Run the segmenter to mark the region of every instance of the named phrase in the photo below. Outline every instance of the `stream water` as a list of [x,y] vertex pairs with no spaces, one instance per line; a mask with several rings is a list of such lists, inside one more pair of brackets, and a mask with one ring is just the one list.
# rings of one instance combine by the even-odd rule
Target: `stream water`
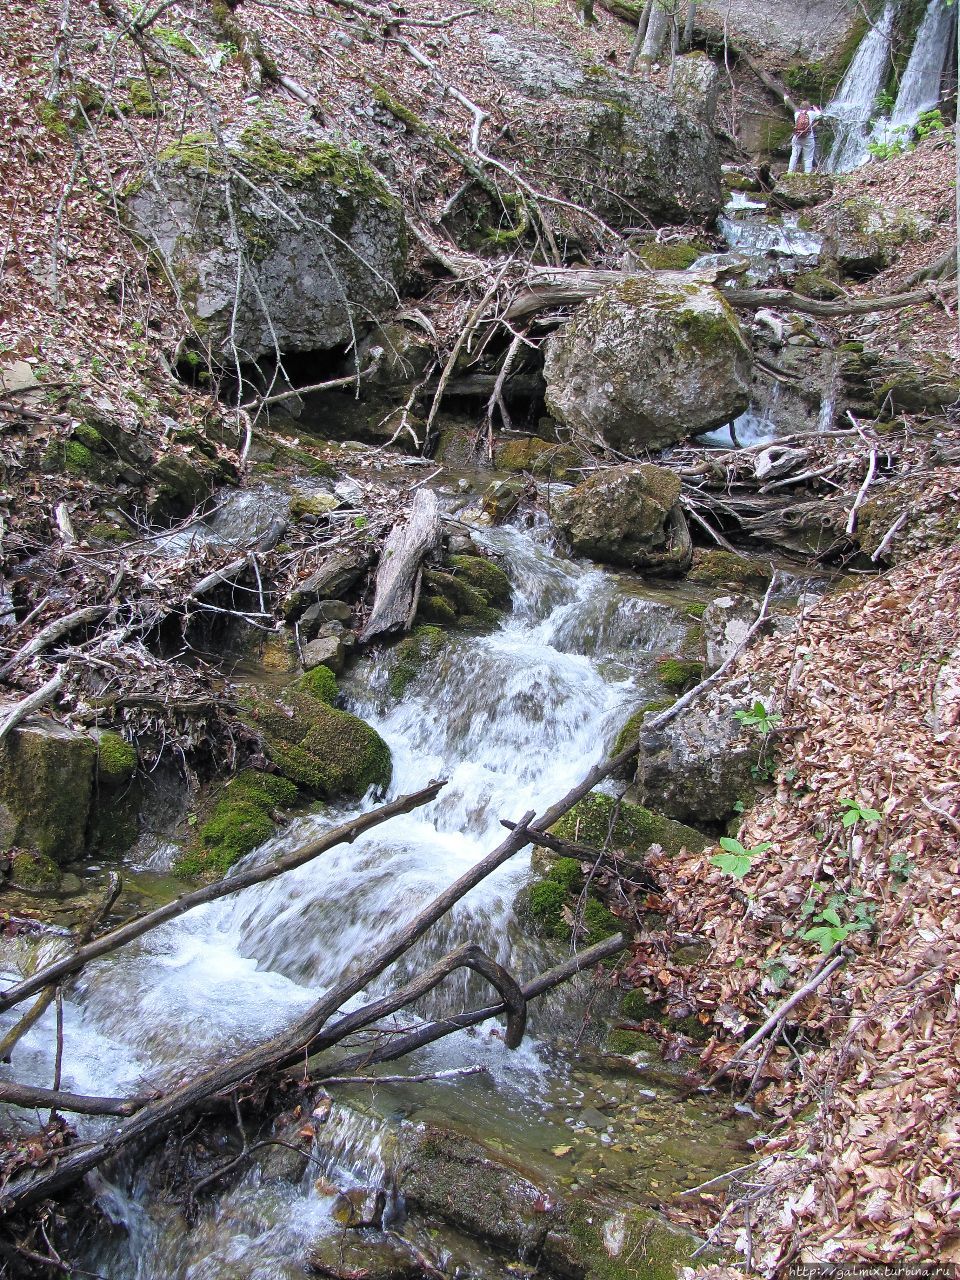
[[878,20],[873,22],[853,58],[834,99],[827,108],[827,114],[834,126],[834,144],[823,167],[828,172],[848,172],[868,158],[869,122],[875,110],[875,101],[887,78],[894,21],[898,7],[894,0],[889,0]]
[[[514,583],[514,610],[491,635],[456,636],[397,703],[387,692],[391,655],[363,659],[348,684],[350,706],[373,723],[391,745],[395,764],[391,794],[410,792],[436,776],[450,779],[438,800],[286,876],[193,912],[86,971],[66,1002],[63,1087],[109,1095],[180,1078],[278,1030],[503,837],[500,820],[543,808],[566,792],[606,750],[629,711],[654,693],[654,657],[678,649],[690,621],[671,597],[658,597],[633,580],[555,555],[545,532],[505,528],[477,534],[502,557]],[[138,1169],[129,1168],[99,1188],[101,1205],[118,1230],[100,1232],[86,1263],[99,1274],[141,1280],[300,1276],[299,1262],[311,1241],[340,1228],[330,1214],[335,1190],[384,1178],[388,1134],[429,1117],[490,1140],[556,1183],[576,1188],[598,1180],[610,1193],[643,1200],[740,1162],[744,1129],[724,1121],[706,1102],[678,1103],[672,1089],[641,1089],[652,1063],[628,1064],[626,1079],[608,1074],[590,1057],[558,1046],[581,1022],[582,1001],[570,989],[532,1011],[531,1033],[519,1051],[510,1054],[492,1024],[450,1037],[415,1058],[418,1069],[484,1064],[493,1074],[464,1082],[366,1090],[362,1106],[337,1104],[316,1153],[327,1180],[316,1184],[316,1167],[298,1185],[272,1180],[255,1167],[190,1229]],[[518,855],[466,897],[399,967],[414,970],[467,938],[479,942],[521,978],[554,963],[557,951],[530,935],[514,905],[531,872],[527,853]],[[14,1057],[13,1073],[23,1081],[50,1082],[55,1034],[49,1013],[25,1038]],[[343,815],[325,811],[301,816],[251,857],[260,859],[297,846]],[[458,1010],[488,991],[456,977],[439,988],[419,1014]],[[550,1154],[560,1140],[568,1145],[564,1161]],[[397,984],[396,969],[381,980],[381,989]],[[486,1274],[475,1258],[464,1274]]]

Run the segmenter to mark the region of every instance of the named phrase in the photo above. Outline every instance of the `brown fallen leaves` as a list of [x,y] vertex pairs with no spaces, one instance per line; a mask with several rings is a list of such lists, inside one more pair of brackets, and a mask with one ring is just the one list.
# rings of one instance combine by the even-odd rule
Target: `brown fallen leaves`
[[[740,665],[778,675],[777,706],[789,724],[804,726],[779,750],[776,783],[745,820],[739,837],[746,846],[773,843],[738,883],[709,864],[710,852],[660,862],[672,927],[710,939],[710,957],[673,977],[722,1030],[740,1038],[812,975],[823,956],[815,941],[803,936],[830,906],[843,926],[836,939],[848,954],[847,964],[793,1012],[775,1046],[762,1044],[736,1072],[734,1094],[742,1094],[756,1073],[757,1104],[776,1120],[757,1155],[774,1158],[725,1199],[704,1195],[697,1211],[686,1202],[678,1215],[705,1228],[723,1218],[719,1238],[750,1253],[754,1270],[770,1275],[790,1259],[960,1259],[960,1102],[960,744],[956,691],[960,657],[960,555],[953,546],[823,601],[802,620],[795,634],[765,640]],[[879,811],[882,820],[842,823],[844,800]],[[707,1069],[729,1060],[734,1050],[717,1037],[702,1054]],[[651,964],[648,982],[665,984]],[[856,921],[870,926],[846,933]]]

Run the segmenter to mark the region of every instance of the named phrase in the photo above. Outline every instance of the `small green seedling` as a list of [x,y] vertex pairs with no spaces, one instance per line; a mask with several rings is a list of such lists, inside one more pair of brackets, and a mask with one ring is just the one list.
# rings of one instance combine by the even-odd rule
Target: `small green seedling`
[[846,809],[841,818],[842,826],[847,829],[853,826],[859,821],[870,822],[881,822],[882,814],[878,811],[855,800],[841,798],[840,804]]
[[749,710],[740,709],[733,714],[742,727],[755,728],[762,734],[768,733],[783,718],[778,714],[767,710],[763,703],[756,699],[753,705]]
[[771,842],[765,842],[748,849],[743,846],[739,840],[723,836],[718,842],[725,852],[711,857],[710,862],[724,873],[740,880],[750,871],[754,859],[772,847]]
[[823,954],[829,953],[836,944],[844,942],[851,933],[870,930],[874,924],[872,910],[868,904],[862,903],[856,906],[853,920],[844,923],[833,905],[828,906],[814,917],[815,924],[812,928],[805,930],[801,936],[807,940],[816,942]]

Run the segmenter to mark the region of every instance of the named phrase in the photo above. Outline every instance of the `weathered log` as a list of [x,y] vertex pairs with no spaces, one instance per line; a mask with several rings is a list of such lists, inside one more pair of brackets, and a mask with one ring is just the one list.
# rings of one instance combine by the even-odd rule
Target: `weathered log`
[[97,605],[79,609],[54,620],[43,628],[17,651],[0,669],[0,679],[5,679],[15,668],[52,645],[58,640],[80,626],[100,621],[108,611],[107,606]]
[[58,668],[54,675],[38,689],[15,704],[9,709],[0,724],[0,741],[19,723],[48,702],[60,691],[64,682],[64,673],[62,668]]
[[[618,283],[632,273],[621,270],[592,270],[573,268],[534,268],[527,273],[526,288],[515,296],[506,311],[506,319],[515,321],[551,307],[578,305],[594,297],[603,289]],[[724,299],[736,310],[755,310],[762,307],[779,306],[818,316],[831,317],[864,314],[928,302],[936,296],[930,287],[919,290],[832,302],[817,301],[785,289],[730,289],[723,292]],[[715,285],[739,272],[739,266],[694,272],[658,271],[651,274],[671,285],[695,281]]]
[[149,1097],[118,1097],[81,1095],[67,1091],[25,1086],[15,1082],[0,1082],[0,1102],[28,1109],[49,1109],[89,1115],[111,1115],[123,1117],[130,1117],[148,1101]]
[[375,597],[371,613],[359,639],[365,643],[378,636],[408,629],[412,625],[419,574],[424,558],[439,547],[440,535],[439,507],[436,495],[431,489],[421,488],[417,493],[404,523],[393,528],[384,545],[376,577]]
[[271,879],[306,863],[339,844],[352,843],[359,835],[401,813],[406,813],[431,801],[446,784],[442,781],[434,781],[421,790],[374,809],[332,829],[314,841],[269,863],[255,866],[182,896],[155,910],[128,922],[33,975],[0,995],[0,1012],[27,998],[43,988],[77,973],[91,961],[113,951],[194,908]]

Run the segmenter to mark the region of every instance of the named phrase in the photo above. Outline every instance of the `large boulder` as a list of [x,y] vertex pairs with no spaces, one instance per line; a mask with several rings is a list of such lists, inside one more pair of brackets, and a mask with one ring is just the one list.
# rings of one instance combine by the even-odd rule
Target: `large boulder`
[[0,848],[22,847],[33,849],[61,865],[81,856],[87,845],[87,827],[91,812],[98,750],[93,739],[44,716],[37,716],[24,721],[0,744]]
[[762,738],[756,729],[742,726],[734,714],[740,709],[749,710],[758,699],[770,710],[769,690],[746,677],[725,681],[688,706],[662,728],[643,727],[636,780],[641,803],[675,820],[696,825],[724,822],[732,816],[737,801],[750,797],[756,786],[756,770],[760,761]]
[[867,196],[856,196],[823,207],[808,215],[811,227],[824,237],[824,253],[835,258],[845,274],[857,278],[865,278],[888,267],[896,261],[899,251],[905,244],[929,239],[934,230],[932,223],[925,217],[909,210],[890,207]]
[[679,478],[672,471],[648,464],[628,464],[600,471],[555,500],[553,514],[557,524],[567,537],[574,552],[605,563],[665,573],[682,573],[689,566],[692,550],[685,519],[678,503],[681,486]]
[[549,340],[544,371],[547,385],[546,402],[551,414],[571,429],[626,453],[662,448],[683,439],[724,425],[749,407],[751,388],[751,355],[733,311],[716,289],[680,273],[654,276],[628,276],[579,308],[571,320]]
[[406,253],[403,211],[361,156],[328,141],[291,137],[293,125],[278,121],[276,131],[264,124],[251,125],[222,146],[209,134],[188,134],[159,154],[152,173],[127,194],[126,212],[130,228],[162,258],[197,333],[216,357],[229,355],[232,342],[246,362],[274,353],[325,350],[352,339],[355,326],[389,309],[395,302]]
[[[683,103],[646,81],[627,79],[611,67],[580,60],[555,37],[501,25],[484,39],[485,58],[496,77],[521,96],[551,103],[546,121],[542,112],[532,113],[527,124],[521,115],[513,129],[518,153],[527,162],[531,154],[542,157],[552,179],[560,182],[571,199],[588,206],[611,223],[625,225],[649,218],[659,222],[678,223],[714,217],[721,205],[719,154],[708,115],[714,99],[714,85],[698,66],[683,76]],[[699,82],[702,95],[692,110]]]

